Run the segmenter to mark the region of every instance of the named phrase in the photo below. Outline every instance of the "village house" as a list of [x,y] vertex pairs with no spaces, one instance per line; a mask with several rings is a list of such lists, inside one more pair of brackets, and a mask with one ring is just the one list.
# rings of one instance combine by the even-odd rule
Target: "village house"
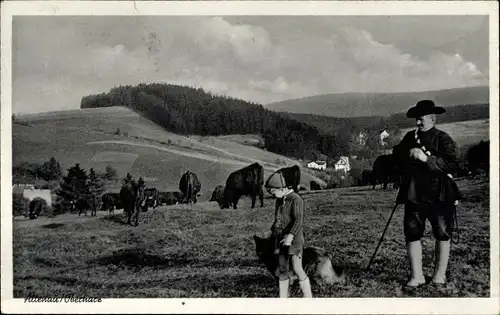
[[390,135],[386,130],[382,130],[379,135],[380,146],[385,147],[387,144],[386,140]]
[[366,145],[367,140],[368,136],[367,133],[363,132],[361,132],[354,138],[356,138],[356,142],[360,145]]
[[308,168],[313,169],[322,170],[326,170],[327,165],[326,161],[313,161],[307,164],[307,166]]
[[346,173],[350,171],[350,168],[349,157],[343,156],[341,156],[334,166],[335,167],[335,171],[342,171]]
[[47,202],[47,206],[50,208],[52,204],[52,197],[51,190],[49,189],[37,189],[31,184],[15,184],[12,188],[13,195],[21,195],[25,198],[26,198],[31,202],[34,198],[39,197],[43,199]]

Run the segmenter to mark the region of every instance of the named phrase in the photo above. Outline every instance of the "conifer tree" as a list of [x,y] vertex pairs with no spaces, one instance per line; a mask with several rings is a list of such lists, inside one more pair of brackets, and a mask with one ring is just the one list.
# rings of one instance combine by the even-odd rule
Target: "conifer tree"
[[89,171],[88,181],[89,183],[89,187],[90,193],[92,193],[97,199],[98,206],[100,206],[100,202],[101,198],[104,193],[105,189],[105,186],[102,180],[99,175],[95,172],[93,168],[92,167]]
[[62,178],[58,189],[56,190],[57,200],[64,208],[68,208],[71,201],[75,201],[81,198],[87,198],[90,194],[90,190],[87,173],[82,169],[77,162],[74,166],[68,169],[68,175]]
[[107,165],[105,169],[105,173],[104,175],[105,179],[110,180],[116,180],[118,176],[116,169],[109,165]]

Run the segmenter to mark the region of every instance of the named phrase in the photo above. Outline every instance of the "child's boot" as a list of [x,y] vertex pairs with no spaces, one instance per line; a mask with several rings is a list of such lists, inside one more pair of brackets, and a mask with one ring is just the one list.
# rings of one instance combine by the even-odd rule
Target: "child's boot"
[[280,298],[288,298],[289,288],[289,279],[285,279],[287,280],[280,280],[279,283],[279,292]]
[[300,287],[303,293],[303,297],[308,298],[312,298],[312,294],[311,289],[310,282],[308,277],[305,278],[305,279],[299,282]]

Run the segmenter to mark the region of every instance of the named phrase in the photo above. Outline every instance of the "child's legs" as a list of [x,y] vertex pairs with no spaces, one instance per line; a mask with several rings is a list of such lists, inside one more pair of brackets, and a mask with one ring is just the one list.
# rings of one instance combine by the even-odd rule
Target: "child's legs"
[[281,281],[288,280],[290,276],[289,271],[289,264],[290,264],[289,260],[289,256],[285,254],[281,253],[278,255],[279,275],[279,280]]
[[300,252],[299,254],[295,254],[291,256],[292,262],[292,266],[293,270],[297,276],[299,281],[302,281],[307,278],[307,275],[303,269],[302,262],[302,255]]

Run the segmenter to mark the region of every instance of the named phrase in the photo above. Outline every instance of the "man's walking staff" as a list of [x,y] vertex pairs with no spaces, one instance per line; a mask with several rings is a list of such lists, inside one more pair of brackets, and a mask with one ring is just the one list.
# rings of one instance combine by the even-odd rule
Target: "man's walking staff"
[[389,226],[393,216],[398,206],[398,204],[396,203],[391,213],[384,230],[381,237],[373,254],[366,269],[366,271],[368,271],[371,265],[382,242],[386,232]]

